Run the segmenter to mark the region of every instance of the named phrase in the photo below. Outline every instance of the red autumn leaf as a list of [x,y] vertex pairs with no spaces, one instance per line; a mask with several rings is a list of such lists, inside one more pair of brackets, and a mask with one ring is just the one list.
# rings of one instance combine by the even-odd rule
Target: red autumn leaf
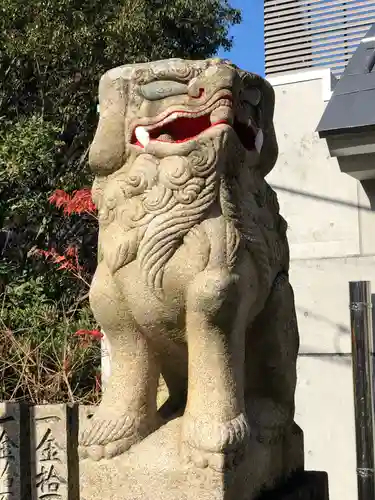
[[70,271],[71,267],[71,264],[68,262],[64,262],[64,263],[60,265],[57,269],[60,270],[69,269]]
[[68,193],[62,190],[56,190],[48,199],[50,203],[55,205],[58,209],[70,202],[71,198]]
[[68,257],[76,257],[78,253],[77,247],[73,246],[70,246],[66,249],[65,254]]
[[100,339],[104,338],[103,337],[103,334],[98,330],[91,330],[90,335],[95,338]]
[[50,203],[54,204],[58,208],[64,207],[64,214],[70,215],[74,213],[78,214],[87,212],[91,213],[96,211],[96,207],[92,199],[91,194],[91,190],[87,188],[84,188],[79,190],[74,191],[72,195],[70,195],[63,190],[56,190],[49,198]]
[[62,255],[54,255],[53,258],[54,263],[59,263],[61,262],[66,261],[66,257]]
[[39,255],[46,257],[47,257],[48,252],[44,250],[36,248],[34,251],[34,254]]
[[74,191],[72,196],[69,202],[65,205],[64,212],[69,215],[74,213],[78,214],[87,212],[91,213],[96,211],[96,207],[92,200],[91,193],[91,189],[85,188],[80,190]]
[[95,388],[97,392],[101,391],[101,381],[99,375],[96,375],[95,378]]
[[39,249],[35,250],[35,253],[45,257],[47,259],[51,259],[54,264],[58,264],[58,270],[68,270],[74,273],[78,274],[85,269],[79,265],[78,256],[78,250],[73,246],[68,248],[65,255],[60,255],[55,249],[47,250],[43,250]]
[[103,334],[98,330],[88,330],[82,329],[75,332],[76,337],[77,336],[88,336],[96,339],[100,339],[103,338]]
[[43,256],[46,258],[56,259],[59,255],[55,249],[45,250],[40,249],[36,249],[35,252],[35,253]]

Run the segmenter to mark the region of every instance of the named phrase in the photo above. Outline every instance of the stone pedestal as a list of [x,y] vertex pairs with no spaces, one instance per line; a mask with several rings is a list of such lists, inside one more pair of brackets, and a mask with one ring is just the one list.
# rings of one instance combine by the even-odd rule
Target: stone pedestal
[[283,440],[267,444],[258,439],[251,440],[245,458],[234,470],[222,473],[216,472],[209,469],[199,469],[181,463],[178,452],[178,443],[180,419],[175,419],[164,426],[126,453],[113,459],[96,462],[89,460],[81,460],[80,467],[81,500],[225,500],[256,500],[263,490],[273,490],[281,479],[293,473],[289,470],[292,466],[294,454],[295,463],[300,463],[302,433],[298,429],[288,441],[288,447]]

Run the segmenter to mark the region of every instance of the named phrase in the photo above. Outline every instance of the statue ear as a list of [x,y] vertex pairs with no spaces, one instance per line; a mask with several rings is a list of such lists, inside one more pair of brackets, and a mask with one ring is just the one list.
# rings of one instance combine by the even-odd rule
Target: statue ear
[[245,100],[255,107],[258,106],[261,100],[262,96],[260,89],[256,87],[249,87],[245,89],[243,93],[244,99]]
[[240,75],[243,83],[243,99],[257,107],[259,119],[258,127],[263,131],[263,145],[260,154],[260,160],[258,168],[264,177],[272,170],[276,162],[278,154],[278,148],[273,121],[275,100],[275,96],[273,88],[268,81],[258,75],[244,72]]
[[102,77],[99,87],[99,103],[98,107],[99,115],[99,120],[96,132],[90,148],[89,159],[89,163],[93,172],[98,175],[107,175],[121,168],[124,163],[125,151],[126,147],[125,142],[125,126],[124,117],[126,114],[126,95],[124,81],[121,79],[113,79],[107,74]]

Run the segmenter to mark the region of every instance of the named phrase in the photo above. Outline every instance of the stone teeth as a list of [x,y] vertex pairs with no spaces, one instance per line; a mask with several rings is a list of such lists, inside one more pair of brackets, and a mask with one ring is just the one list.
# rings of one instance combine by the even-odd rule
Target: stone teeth
[[160,141],[169,142],[173,142],[173,138],[168,134],[163,134],[158,137],[159,142]]
[[135,130],[135,135],[137,139],[141,144],[144,147],[146,147],[150,141],[150,137],[148,132],[144,127],[138,126]]
[[230,124],[234,123],[233,122],[233,110],[228,106],[223,105],[221,106],[216,108],[211,112],[210,116],[210,120],[211,124],[214,124],[221,121],[225,121]]
[[258,153],[260,153],[262,149],[264,137],[262,129],[259,129],[259,130],[257,133],[255,140],[255,147]]

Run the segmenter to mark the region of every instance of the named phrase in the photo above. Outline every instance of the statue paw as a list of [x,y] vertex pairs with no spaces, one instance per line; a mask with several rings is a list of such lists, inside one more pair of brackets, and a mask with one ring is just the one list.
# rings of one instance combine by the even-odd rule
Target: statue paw
[[97,445],[85,446],[81,444],[79,447],[79,458],[82,459],[88,458],[94,461],[98,461],[102,459],[109,459],[119,455],[125,452],[134,444],[140,440],[135,438],[133,439],[126,438],[124,439],[120,439],[114,442],[103,445]]
[[217,472],[222,472],[234,469],[240,464],[244,457],[244,448],[242,447],[232,451],[223,453],[217,453],[195,448],[185,441],[182,445],[182,449],[181,452],[182,462],[188,465],[193,465],[198,468],[210,468]]
[[116,419],[105,419],[95,415],[92,419],[88,420],[88,424],[81,432],[79,438],[79,457],[82,459],[89,458],[95,461],[112,458],[125,452],[133,445],[145,438],[148,434],[154,430],[154,426],[147,425],[138,418],[127,415],[123,415]]
[[192,464],[199,468],[204,468],[209,467],[214,470],[219,472],[235,468],[243,459],[247,442],[250,435],[250,430],[245,414],[241,414],[227,423],[213,422],[203,422],[198,419],[193,419],[189,416],[184,416],[181,446],[181,456],[184,463],[188,464]]

